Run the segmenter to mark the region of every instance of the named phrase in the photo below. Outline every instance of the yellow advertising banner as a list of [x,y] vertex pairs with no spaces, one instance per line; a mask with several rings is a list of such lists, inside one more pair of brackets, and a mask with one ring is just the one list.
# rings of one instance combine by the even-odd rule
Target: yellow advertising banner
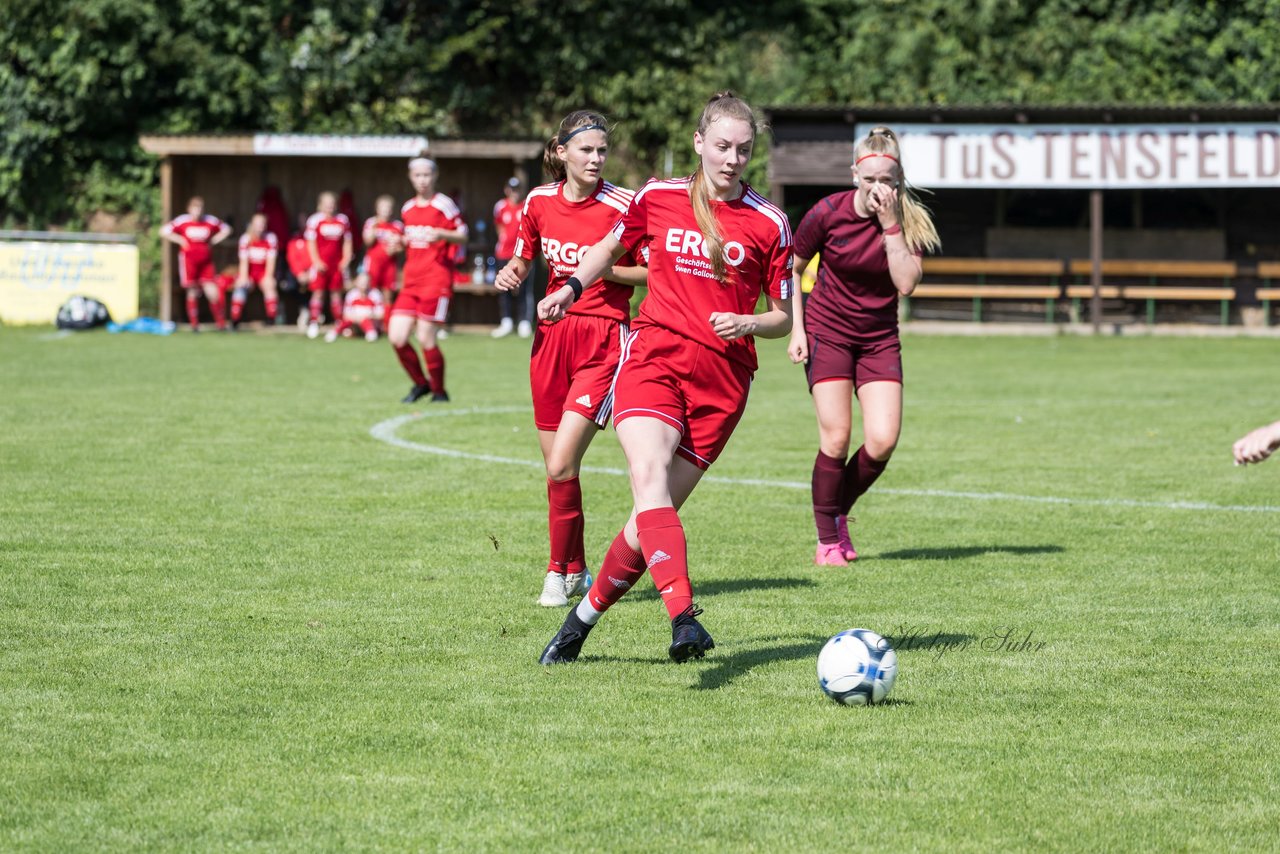
[[0,322],[10,325],[53,324],[59,308],[69,297],[79,294],[97,299],[106,305],[114,321],[123,322],[137,317],[139,292],[137,246],[127,244],[0,240]]

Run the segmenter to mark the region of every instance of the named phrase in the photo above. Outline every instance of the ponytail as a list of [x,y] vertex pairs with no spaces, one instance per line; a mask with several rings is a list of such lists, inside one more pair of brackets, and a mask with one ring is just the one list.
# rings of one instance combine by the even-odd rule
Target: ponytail
[[884,155],[895,161],[901,185],[898,189],[898,217],[906,244],[912,253],[937,252],[941,247],[941,241],[928,209],[920,202],[915,188],[907,181],[902,164],[900,147],[894,132],[887,127],[879,126],[871,129],[867,137],[857,143],[854,152],[855,166],[864,156]]
[[[710,193],[704,171],[700,164],[689,182],[689,191],[693,210],[698,227],[703,236],[715,278],[723,285],[728,284],[728,267],[725,260],[724,240],[719,230],[710,201]],[[724,117],[734,118],[747,122],[752,129],[753,139],[760,127],[749,105],[730,91],[724,91],[716,94],[709,100],[700,117],[697,130],[704,137],[714,121]]]
[[549,138],[544,149],[543,164],[544,172],[553,183],[565,180],[566,176],[566,168],[564,162],[558,155],[557,151],[559,143],[558,136],[554,135]]

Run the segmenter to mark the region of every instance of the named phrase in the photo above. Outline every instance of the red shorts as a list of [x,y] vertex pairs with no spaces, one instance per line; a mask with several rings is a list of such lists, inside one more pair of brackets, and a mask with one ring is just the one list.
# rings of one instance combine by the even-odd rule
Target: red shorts
[[820,340],[813,335],[808,334],[809,358],[805,368],[810,390],[817,383],[832,380],[852,380],[855,390],[868,382],[881,381],[904,382],[899,339],[895,334],[871,343],[857,344],[835,344]]
[[391,258],[383,254],[367,255],[364,262],[364,272],[369,281],[369,287],[389,293],[394,289],[398,270],[395,263]]
[[668,422],[683,433],[676,453],[704,471],[714,462],[727,443],[744,411],[753,372],[743,365],[692,341],[660,327],[646,325],[630,334],[615,384],[615,426],[629,417],[652,417]]
[[338,262],[329,262],[328,270],[321,271],[318,267],[313,268],[313,278],[310,284],[310,291],[322,291],[339,292],[343,290],[345,282],[343,271]]
[[213,262],[211,256],[207,255],[194,256],[189,253],[180,253],[179,266],[180,283],[182,287],[192,287],[205,283],[214,282],[216,277]]
[[628,331],[626,324],[609,318],[571,314],[555,324],[539,324],[534,338],[530,364],[530,376],[536,429],[544,431],[556,431],[564,412],[575,412],[603,427],[608,423],[613,403],[613,384]]
[[420,289],[403,289],[396,298],[391,310],[391,315],[410,315],[420,320],[444,323],[447,317],[450,295],[446,293],[428,293]]

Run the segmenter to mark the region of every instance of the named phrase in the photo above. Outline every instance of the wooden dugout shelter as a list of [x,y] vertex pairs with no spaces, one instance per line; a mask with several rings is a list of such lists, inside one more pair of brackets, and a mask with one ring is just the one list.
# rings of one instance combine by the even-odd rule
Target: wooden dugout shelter
[[907,180],[932,192],[923,195],[943,238],[943,258],[927,259],[921,297],[946,298],[948,284],[965,284],[975,320],[982,316],[981,299],[1043,298],[1047,320],[1059,316],[1070,302],[1088,298],[1096,325],[1104,298],[1117,308],[1145,305],[1148,323],[1155,320],[1157,302],[1189,317],[1191,303],[1215,307],[1225,323],[1235,307],[1262,303],[1266,312],[1280,245],[1274,214],[1280,199],[1280,104],[1153,107],[1122,105],[847,106],[779,107],[767,110],[774,137],[768,170],[772,196],[795,223],[826,194],[849,188],[853,145],[877,124],[898,132]]
[[[540,176],[543,143],[535,140],[468,138],[426,140],[424,136],[233,133],[223,134],[140,135],[139,142],[144,150],[160,158],[161,215],[166,223],[185,210],[190,196],[202,195],[207,212],[232,222],[235,235],[214,249],[217,268],[236,263],[236,243],[266,186],[278,186],[296,228],[298,218],[313,213],[319,192],[351,190],[359,221],[352,224],[358,230],[364,218],[373,214],[375,197],[389,193],[401,203],[414,195],[406,177],[408,159],[425,153],[441,167],[437,189],[457,200],[473,236],[467,253],[489,255],[493,248],[492,209],[513,174],[527,187]],[[163,319],[172,320],[175,297],[181,301],[176,264],[176,246],[164,244],[159,310]],[[454,304],[462,320],[497,321],[495,305],[469,306]],[[481,219],[489,226],[481,236],[475,224]]]

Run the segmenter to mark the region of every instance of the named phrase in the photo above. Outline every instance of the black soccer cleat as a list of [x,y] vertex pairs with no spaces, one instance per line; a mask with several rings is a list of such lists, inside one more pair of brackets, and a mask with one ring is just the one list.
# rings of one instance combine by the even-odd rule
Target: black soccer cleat
[[702,613],[702,609],[692,604],[672,620],[673,641],[669,649],[669,657],[677,663],[682,663],[692,658],[703,658],[706,652],[715,646],[713,639],[696,618]]
[[583,643],[592,627],[584,622],[577,616],[576,609],[571,609],[560,629],[543,651],[538,663],[545,665],[573,662],[577,660]]
[[432,393],[430,402],[449,402],[450,400],[449,395],[445,391]]
[[430,385],[417,385],[415,384],[407,395],[402,399],[402,403],[413,403],[425,396],[430,392]]

